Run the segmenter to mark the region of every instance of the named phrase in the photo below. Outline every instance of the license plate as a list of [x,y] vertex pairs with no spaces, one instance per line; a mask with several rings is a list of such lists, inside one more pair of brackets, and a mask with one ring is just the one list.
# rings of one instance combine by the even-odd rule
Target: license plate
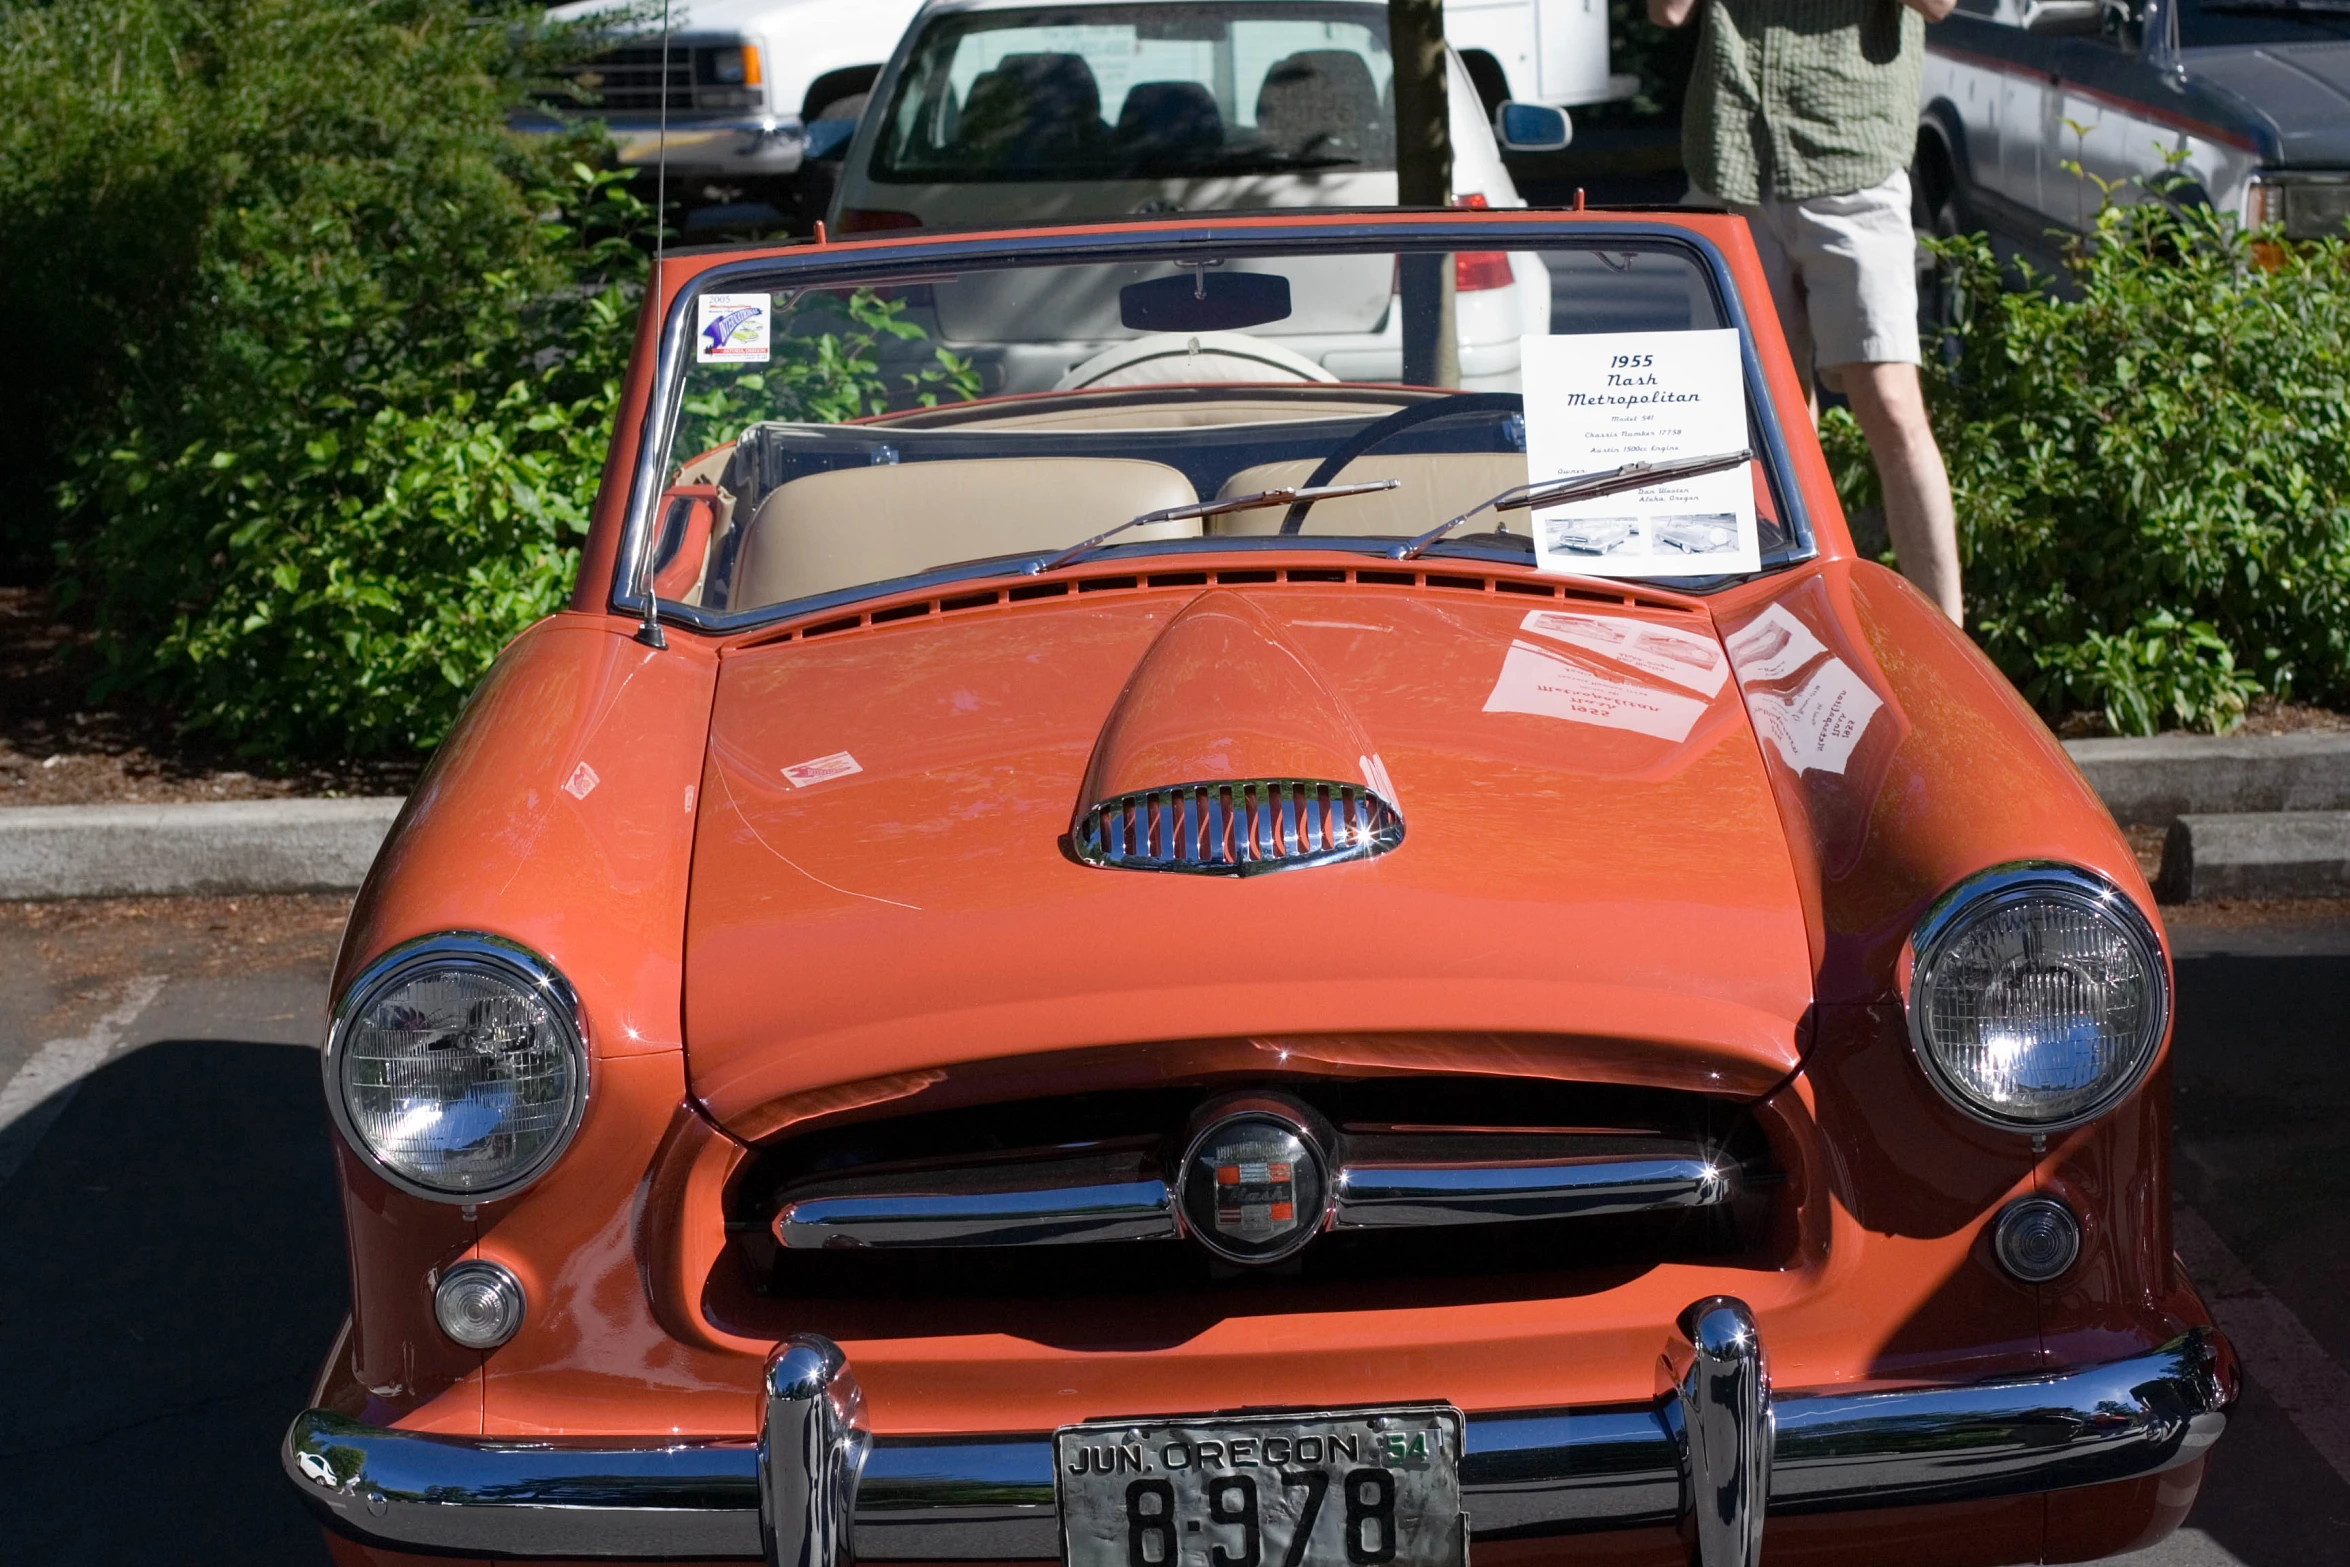
[[1099,1421],[1061,1429],[1055,1436],[1056,1489],[1065,1567],[1466,1567],[1466,1535],[1458,1482],[1463,1426],[1459,1411],[1443,1404],[1325,1412],[1207,1417],[1180,1421]]

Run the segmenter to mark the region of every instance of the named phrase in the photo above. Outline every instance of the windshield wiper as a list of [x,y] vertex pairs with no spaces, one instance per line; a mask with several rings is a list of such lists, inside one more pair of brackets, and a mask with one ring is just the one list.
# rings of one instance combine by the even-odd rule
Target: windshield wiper
[[1752,460],[1749,448],[1736,451],[1657,463],[1632,462],[1613,469],[1543,481],[1507,489],[1389,551],[1392,558],[1412,560],[1479,512],[1543,508],[1683,480],[1729,469]]
[[1151,523],[1199,518],[1290,504],[1299,500],[1315,501],[1390,490],[1400,487],[1400,480],[1389,478],[1365,483],[1307,488],[1287,487],[1232,498],[1158,510],[1138,515],[1077,543],[1028,568],[1029,574],[1038,574],[1059,567],[1126,530]]

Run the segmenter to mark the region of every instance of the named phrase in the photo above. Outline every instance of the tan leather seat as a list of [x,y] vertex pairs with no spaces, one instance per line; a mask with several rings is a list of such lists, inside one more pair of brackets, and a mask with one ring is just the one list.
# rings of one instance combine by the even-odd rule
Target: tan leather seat
[[[1457,515],[1498,492],[1528,482],[1527,461],[1521,453],[1430,453],[1382,454],[1375,451],[1353,461],[1328,483],[1341,484],[1395,478],[1402,482],[1397,490],[1318,502],[1307,515],[1303,533],[1369,536],[1413,536]],[[1219,488],[1218,499],[1303,483],[1318,465],[1314,459],[1262,464],[1235,473]],[[1262,535],[1278,532],[1285,508],[1227,514],[1210,520],[1211,530],[1220,535]],[[1478,532],[1483,518],[1468,527]]]
[[[956,562],[1065,546],[1144,512],[1194,504],[1198,495],[1181,471],[1160,463],[1129,459],[1040,457],[920,462],[834,470],[789,481],[769,494],[748,523],[729,596],[729,608],[742,609],[913,574]],[[1135,540],[1200,537],[1200,522],[1189,519],[1146,525],[1120,537]]]

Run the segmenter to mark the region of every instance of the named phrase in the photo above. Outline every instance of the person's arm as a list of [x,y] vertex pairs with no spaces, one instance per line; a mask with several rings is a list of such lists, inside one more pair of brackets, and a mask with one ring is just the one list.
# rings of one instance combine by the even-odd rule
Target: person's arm
[[[1647,0],[1647,11],[1649,18],[1656,26],[1669,30],[1678,28],[1690,19],[1696,8],[1697,0]],[[1945,8],[1955,1],[1944,0]],[[1916,3],[1916,0],[1905,0],[1905,3]]]
[[[1903,4],[1917,12],[1928,22],[1937,22],[1948,16],[1955,7],[1955,0],[1902,0]],[[1667,0],[1650,0],[1652,17],[1657,6]]]

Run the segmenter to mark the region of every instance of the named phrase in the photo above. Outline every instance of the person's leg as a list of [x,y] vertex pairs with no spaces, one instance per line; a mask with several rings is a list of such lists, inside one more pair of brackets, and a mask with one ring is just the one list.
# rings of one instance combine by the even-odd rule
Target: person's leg
[[1930,427],[1919,383],[1915,243],[1907,174],[1901,171],[1866,191],[1794,202],[1801,220],[1788,245],[1807,287],[1820,383],[1848,396],[1879,475],[1889,533],[1902,572],[1956,622],[1963,623],[1955,520],[1946,470]]
[[1865,361],[1834,366],[1866,439],[1879,474],[1891,541],[1902,572],[1954,621],[1963,624],[1955,514],[1946,470],[1927,415],[1915,364]]

